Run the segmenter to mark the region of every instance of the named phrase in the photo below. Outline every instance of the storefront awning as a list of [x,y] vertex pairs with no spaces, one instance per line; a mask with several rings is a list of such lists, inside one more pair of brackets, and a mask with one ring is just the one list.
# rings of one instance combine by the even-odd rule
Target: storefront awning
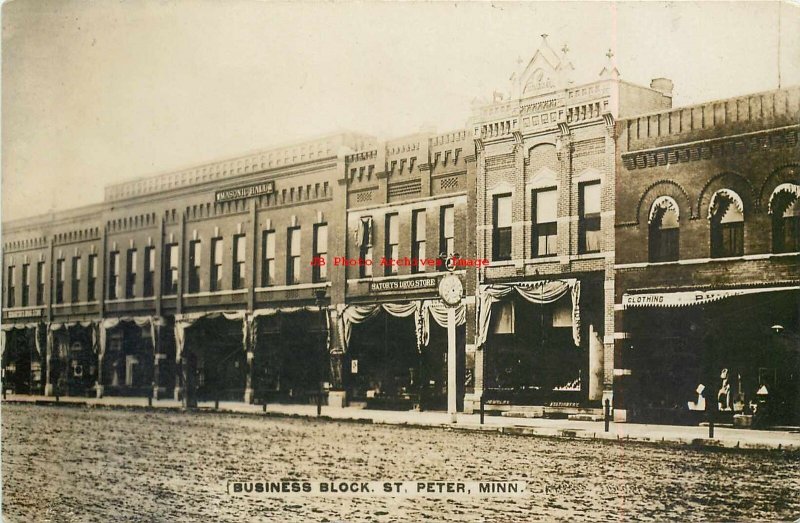
[[800,290],[800,286],[781,286],[777,287],[752,288],[744,289],[706,290],[658,293],[624,294],[621,302],[625,308],[634,307],[679,307],[703,305],[709,303],[736,296],[759,293],[796,290]]

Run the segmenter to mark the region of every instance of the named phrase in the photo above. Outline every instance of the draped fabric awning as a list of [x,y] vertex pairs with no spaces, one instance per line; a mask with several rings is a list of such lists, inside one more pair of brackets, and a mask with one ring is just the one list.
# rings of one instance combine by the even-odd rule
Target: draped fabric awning
[[251,322],[246,311],[225,311],[221,312],[203,312],[180,314],[176,314],[174,327],[176,350],[176,362],[180,362],[184,350],[186,334],[186,330],[193,325],[199,320],[205,318],[210,319],[223,318],[234,321],[239,320],[243,322],[242,328],[243,346],[246,351],[248,335],[251,328]]
[[104,342],[104,337],[105,329],[101,328],[103,320],[99,319],[92,320],[65,322],[51,322],[47,331],[47,347],[52,348],[54,341],[54,332],[59,330],[72,328],[78,326],[86,328],[91,328],[92,340],[92,349],[96,354],[101,351],[101,346]]
[[575,279],[567,279],[563,280],[543,280],[531,282],[520,282],[516,283],[484,285],[480,286],[478,300],[476,346],[480,347],[486,343],[492,315],[492,307],[495,303],[509,299],[514,291],[528,302],[539,304],[548,304],[556,301],[571,291],[572,307],[572,328],[573,340],[576,346],[580,346],[580,282]]
[[[228,320],[237,321],[242,320],[242,340],[243,348],[246,352],[250,346],[254,347],[258,338],[258,322],[253,320],[262,317],[269,317],[279,314],[301,312],[319,313],[319,306],[300,306],[296,307],[276,308],[268,308],[256,309],[251,314],[245,311],[211,312],[192,313],[176,315],[175,322],[176,361],[180,361],[185,346],[186,330],[202,318],[213,319],[222,317]],[[330,313],[326,305],[321,308],[326,312],[327,344],[330,351],[331,344]]]
[[[418,351],[423,347],[428,345],[430,338],[430,320],[431,316],[442,327],[447,328],[447,306],[439,300],[416,300],[406,303],[390,303],[363,305],[348,305],[340,313],[340,331],[345,351],[351,339],[352,325],[362,323],[374,317],[382,310],[396,317],[405,317],[414,316],[416,338]],[[456,308],[456,326],[466,324],[466,309],[463,304],[459,304]]]
[[99,326],[99,343],[95,347],[101,358],[105,355],[107,343],[107,330],[118,327],[121,322],[131,322],[140,327],[150,326],[151,341],[154,352],[157,350],[158,342],[159,327],[163,327],[167,325],[166,321],[163,317],[157,316],[125,316],[116,318],[107,318],[102,321]]
[[624,307],[664,307],[669,308],[702,305],[737,296],[760,293],[781,291],[800,290],[800,286],[780,286],[774,287],[735,289],[699,291],[688,291],[657,293],[623,294],[622,303]]
[[[314,314],[318,314],[320,310],[320,306],[297,306],[295,307],[273,308],[264,308],[254,310],[246,319],[246,323],[249,324],[249,333],[252,346],[255,347],[258,339],[258,322],[253,320],[260,318],[271,317],[280,314],[289,314],[299,312],[306,312]],[[332,353],[331,311],[329,306],[322,306],[322,310],[325,311],[325,317],[327,338],[326,343],[328,351]]]

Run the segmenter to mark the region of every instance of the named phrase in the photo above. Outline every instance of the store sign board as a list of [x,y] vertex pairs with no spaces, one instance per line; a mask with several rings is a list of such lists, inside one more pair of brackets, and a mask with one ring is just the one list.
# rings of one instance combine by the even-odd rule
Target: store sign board
[[435,290],[437,286],[437,278],[432,277],[430,278],[424,278],[401,280],[383,281],[370,283],[370,292],[376,293],[412,290]]
[[666,293],[646,293],[623,296],[623,306],[628,307],[677,307],[699,305],[713,302],[735,296],[758,293],[797,289],[797,287],[770,287],[768,288],[740,289],[678,292]]
[[269,181],[259,184],[222,190],[215,193],[215,200],[217,203],[242,199],[260,196],[273,193],[275,191],[274,186],[274,181]]
[[38,308],[34,309],[12,310],[6,311],[6,316],[8,319],[29,318],[37,318],[42,316],[43,310],[42,308]]

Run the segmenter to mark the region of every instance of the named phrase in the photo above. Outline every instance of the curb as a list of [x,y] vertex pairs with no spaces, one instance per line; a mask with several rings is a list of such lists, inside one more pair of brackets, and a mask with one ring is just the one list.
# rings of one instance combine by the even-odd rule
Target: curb
[[100,403],[88,401],[23,400],[7,399],[1,403],[50,407],[69,407],[91,409],[126,410],[135,410],[149,412],[165,411],[175,413],[198,414],[220,414],[264,418],[278,418],[379,425],[397,427],[423,429],[437,429],[455,432],[480,432],[522,437],[537,437],[553,439],[588,440],[612,444],[629,444],[676,448],[730,452],[778,452],[800,458],[800,444],[768,444],[704,438],[657,438],[616,434],[611,432],[588,431],[580,428],[571,429],[531,427],[518,425],[504,426],[495,426],[470,423],[453,424],[431,423],[404,420],[400,421],[382,420],[365,417],[358,418],[324,415],[320,416],[296,413],[254,410],[250,412],[221,408],[202,407],[189,409],[180,407],[166,406],[131,405]]

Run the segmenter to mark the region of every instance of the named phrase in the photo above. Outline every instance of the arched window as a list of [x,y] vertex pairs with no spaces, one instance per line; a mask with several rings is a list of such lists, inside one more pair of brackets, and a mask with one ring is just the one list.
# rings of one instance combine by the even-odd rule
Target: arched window
[[742,199],[734,192],[727,189],[721,189],[712,196],[709,208],[709,217],[711,228],[711,257],[716,258],[742,256],[744,252],[743,245],[744,221]]
[[769,212],[772,216],[773,246],[773,252],[777,253],[800,252],[800,185],[791,183],[785,183],[778,186],[772,194],[769,203]]
[[660,262],[677,261],[679,256],[679,210],[675,200],[667,196],[663,196],[656,199],[651,208],[649,219],[649,258],[651,262]]

